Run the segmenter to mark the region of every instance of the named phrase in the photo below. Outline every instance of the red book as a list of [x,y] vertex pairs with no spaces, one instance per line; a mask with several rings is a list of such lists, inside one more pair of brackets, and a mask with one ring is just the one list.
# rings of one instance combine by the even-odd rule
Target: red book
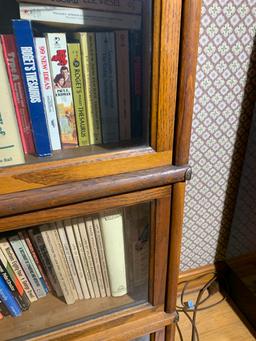
[[32,154],[35,152],[30,120],[29,113],[27,107],[25,95],[18,58],[15,41],[14,35],[1,35],[0,37],[3,50],[3,53],[6,66],[11,89],[14,105],[16,113],[19,130],[23,148],[25,154]]

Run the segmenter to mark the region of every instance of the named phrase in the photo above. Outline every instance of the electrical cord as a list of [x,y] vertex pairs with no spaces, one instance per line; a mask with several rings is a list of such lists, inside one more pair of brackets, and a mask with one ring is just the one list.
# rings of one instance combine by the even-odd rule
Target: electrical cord
[[[180,282],[178,285],[184,284],[182,290],[180,297],[181,305],[176,305],[176,311],[179,316],[180,312],[184,313],[187,318],[191,323],[192,329],[191,341],[199,341],[199,333],[197,328],[196,323],[197,312],[211,308],[217,305],[226,300],[226,296],[223,296],[220,300],[216,302],[203,307],[199,306],[206,302],[216,291],[217,293],[216,287],[217,289],[216,283],[219,275],[215,272],[209,272],[199,276],[191,280],[185,281]],[[184,297],[187,289],[190,283],[203,278],[210,275],[214,276],[199,290],[194,306],[190,306],[189,303],[192,301],[186,302],[184,301]],[[180,327],[177,322],[177,328],[179,335],[181,341],[184,341]],[[208,295],[204,298],[201,297],[208,291]],[[226,290],[228,288],[226,281],[225,282]],[[192,317],[189,315],[192,311]]]

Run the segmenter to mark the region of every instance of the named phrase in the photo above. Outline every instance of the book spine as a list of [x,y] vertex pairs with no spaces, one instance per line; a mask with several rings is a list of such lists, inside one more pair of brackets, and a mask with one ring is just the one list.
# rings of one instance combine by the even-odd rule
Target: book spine
[[37,275],[36,274],[34,269],[24,248],[22,243],[17,235],[16,235],[9,237],[9,241],[21,265],[26,275],[32,286],[34,291],[38,298],[44,297],[46,294]]
[[60,135],[63,148],[67,148],[76,147],[78,144],[77,137],[76,122],[73,102],[71,82],[70,76],[69,61],[67,50],[66,36],[65,33],[46,33],[46,39],[50,64],[51,74],[53,83],[55,98],[56,107],[58,118],[60,131]]
[[46,294],[48,293],[48,289],[42,275],[39,270],[37,265],[30,251],[26,242],[24,233],[22,232],[18,232],[18,235],[20,239],[20,241],[26,253],[31,265],[33,268],[35,273],[41,284],[41,286],[45,293]]
[[0,311],[3,316],[9,316],[10,314],[5,304],[0,300]]
[[85,93],[82,69],[80,43],[68,43],[68,49],[70,65],[71,80],[72,82],[72,88],[74,104],[76,120],[79,146],[85,146],[90,144],[89,135],[88,120],[85,99]]
[[132,138],[138,138],[142,137],[142,125],[143,121],[142,108],[142,51],[141,47],[142,45],[142,41],[141,32],[137,31],[131,31],[129,36],[130,46],[130,68],[131,90],[131,132]]
[[33,154],[35,151],[30,120],[26,102],[25,95],[19,63],[18,58],[14,35],[1,35],[0,37],[3,50],[3,53],[9,79],[9,83],[11,88],[12,96],[19,128],[20,136],[22,142],[23,148],[25,154]]
[[25,292],[31,303],[37,300],[37,298],[30,283],[27,278],[18,260],[9,243],[6,238],[2,238],[0,241],[0,247],[3,253],[7,260],[10,264],[14,272],[18,278]]
[[122,213],[119,211],[115,211],[110,214],[104,214],[100,216],[100,221],[102,232],[104,246],[108,268],[111,292],[112,296],[120,296],[127,293],[126,267],[125,260],[124,238]]
[[29,20],[18,20],[14,19],[12,22],[13,26],[20,65],[26,96],[28,106],[32,125],[33,134],[36,153],[40,156],[44,156],[51,155],[51,150],[46,120],[42,98],[37,64],[31,24]]
[[43,99],[48,128],[51,146],[52,150],[57,150],[61,149],[60,135],[59,132],[55,103],[52,84],[48,56],[47,48],[45,38],[34,38],[38,68]]
[[0,299],[5,305],[12,316],[15,317],[20,316],[22,313],[22,311],[8,287],[5,281],[1,275],[0,278]]
[[85,299],[90,298],[90,296],[86,280],[81,261],[77,247],[75,238],[73,228],[71,221],[72,220],[65,220],[64,223],[65,229],[70,247],[73,257],[76,268],[82,289],[84,297]]
[[120,141],[131,140],[131,106],[130,83],[130,78],[129,55],[129,38],[128,31],[115,31],[116,39],[116,51],[117,71],[118,93],[119,122]]
[[78,222],[79,226],[80,233],[87,261],[89,269],[91,281],[92,281],[93,288],[95,297],[98,298],[100,297],[100,293],[94,265],[88,237],[87,234],[85,222],[83,218],[80,218]]
[[29,251],[39,272],[42,278],[43,279],[42,284],[46,292],[50,291],[51,289],[51,285],[46,276],[43,269],[41,262],[38,257],[33,245],[30,239],[29,235],[27,231],[23,231],[22,234],[23,236]]
[[96,216],[96,218],[93,218],[93,222],[95,233],[95,234],[97,245],[100,261],[105,287],[106,292],[107,296],[111,296],[110,286],[107,265],[104,248],[101,230],[99,220]]
[[65,231],[63,224],[60,220],[59,222],[56,222],[56,224],[61,242],[63,247],[66,258],[68,263],[69,269],[71,273],[74,283],[78,296],[78,297],[80,300],[84,298],[79,279],[74,262]]
[[88,237],[91,250],[97,278],[98,283],[101,296],[101,297],[105,297],[107,295],[106,294],[102,272],[101,268],[100,261],[97,244],[95,235],[94,230],[93,222],[91,218],[86,218],[85,220]]
[[21,309],[24,311],[28,309],[30,305],[30,303],[18,279],[15,275],[11,267],[1,250],[0,251],[0,274],[4,279],[10,290],[12,294],[18,303]]
[[73,228],[77,246],[81,261],[84,273],[88,287],[89,293],[91,298],[94,298],[95,296],[94,292],[90,275],[89,269],[86,258],[81,237],[78,223],[79,219],[73,219],[72,222]]
[[84,82],[85,86],[86,102],[88,116],[89,134],[91,144],[102,144],[101,127],[100,108],[99,93],[98,76],[97,65],[96,50],[95,33],[91,32],[82,32],[75,35],[80,41],[82,57]]
[[1,95],[0,110],[0,167],[23,163],[25,162],[23,150],[18,128],[15,111],[13,104],[12,96],[7,74],[2,47],[2,45],[0,42],[0,91]]
[[57,296],[59,297],[63,296],[57,277],[54,270],[45,245],[44,241],[40,232],[40,231],[33,229],[32,231],[32,229],[28,231],[30,237],[33,243],[35,248],[37,251],[44,268],[46,272],[47,276],[50,281],[53,288]]
[[99,84],[100,94],[101,116],[102,131],[103,143],[114,143],[119,141],[119,126],[118,117],[117,94],[116,68],[115,47],[115,37],[113,32],[97,32],[96,35],[97,61],[98,69]]
[[37,4],[37,3],[45,5],[51,5],[80,8],[104,11],[127,13],[136,14],[141,14],[142,8],[142,0],[123,0],[121,1],[117,0],[113,1],[105,0],[95,0],[91,1],[77,0],[18,0],[18,2],[25,2]]
[[46,22],[48,23],[52,22],[61,24],[80,25],[84,28],[93,28],[97,27],[114,29],[115,28],[122,29],[137,30],[141,29],[141,15],[119,13],[118,15],[115,13],[104,11],[98,11],[75,8],[66,8],[54,6],[40,6],[38,5],[21,3],[19,7],[20,11],[20,18],[29,20],[34,21]]
[[75,303],[75,298],[73,294],[73,291],[71,287],[64,269],[63,265],[61,261],[61,254],[59,251],[58,245],[56,241],[56,235],[54,234],[54,230],[47,225],[44,225],[39,227],[40,230],[46,247],[58,280],[62,291],[66,302],[67,304],[71,304]]

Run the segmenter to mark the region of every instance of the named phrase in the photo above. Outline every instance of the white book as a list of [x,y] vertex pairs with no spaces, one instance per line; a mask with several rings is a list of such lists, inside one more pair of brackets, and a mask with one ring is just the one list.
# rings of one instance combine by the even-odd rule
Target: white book
[[11,247],[10,243],[8,242],[6,238],[2,238],[0,241],[0,247],[3,253],[7,260],[10,264],[15,274],[18,278],[26,294],[30,301],[31,302],[37,301],[37,296],[36,296],[34,291],[22,268],[14,252]]
[[59,297],[64,296],[61,289],[55,272],[50,259],[48,252],[41,234],[39,230],[35,229],[30,229],[28,232],[31,239],[32,240],[37,251],[40,259],[43,265],[46,272],[48,278],[58,298]]
[[101,297],[105,297],[107,295],[106,294],[103,277],[101,268],[100,261],[97,244],[95,235],[93,222],[91,218],[86,217],[85,220],[87,232],[88,237],[91,250],[96,274],[100,292]]
[[105,253],[102,236],[100,224],[99,220],[97,217],[93,217],[93,222],[95,234],[98,250],[100,261],[105,288],[107,296],[111,296],[111,294],[109,278]]
[[83,294],[79,280],[75,266],[72,255],[69,245],[65,230],[63,224],[63,222],[59,221],[55,223],[56,224],[60,238],[64,251],[69,267],[74,283],[78,296],[79,299],[84,299]]
[[70,219],[64,221],[65,230],[67,235],[68,240],[73,257],[77,273],[80,280],[81,287],[83,292],[84,298],[90,298],[90,296],[86,280],[84,273],[83,268],[78,250],[75,238],[72,224]]
[[112,296],[121,296],[127,293],[127,283],[126,274],[125,253],[124,242],[123,219],[121,210],[117,210],[110,213],[102,214],[100,217],[100,221],[102,232],[103,240],[107,263],[110,283],[111,292]]
[[91,279],[95,296],[97,298],[101,297],[100,296],[99,286],[98,283],[96,275],[96,273],[93,261],[92,253],[90,247],[88,236],[87,234],[85,222],[83,218],[80,218],[79,221],[79,228],[81,237],[83,244],[84,250],[86,257],[89,269]]
[[56,236],[54,232],[53,228],[48,225],[43,225],[39,227],[48,252],[50,258],[57,277],[62,291],[67,304],[71,304],[75,303],[76,298],[75,298],[74,294],[63,265],[63,262],[61,262],[61,254],[59,251],[58,245],[56,241]]
[[90,274],[88,263],[87,261],[85,252],[83,247],[83,243],[81,238],[79,224],[82,220],[82,222],[84,221],[80,218],[76,218],[78,219],[72,219],[72,223],[75,237],[77,246],[79,253],[84,272],[86,279],[86,283],[87,281],[88,288],[91,298],[94,298],[95,296],[93,287]]
[[46,42],[45,38],[40,37],[36,37],[34,40],[39,75],[41,88],[48,128],[49,136],[52,150],[57,150],[61,149],[61,145],[57,117],[55,105],[55,101],[53,91],[52,81],[50,71]]
[[69,24],[74,25],[83,26],[83,28],[97,27],[104,28],[129,29],[135,30],[139,30],[141,27],[141,15],[135,15],[102,11],[97,11],[84,9],[74,8],[69,8],[53,6],[46,6],[30,4],[20,3],[19,7],[20,11],[20,18],[24,19],[49,23]]

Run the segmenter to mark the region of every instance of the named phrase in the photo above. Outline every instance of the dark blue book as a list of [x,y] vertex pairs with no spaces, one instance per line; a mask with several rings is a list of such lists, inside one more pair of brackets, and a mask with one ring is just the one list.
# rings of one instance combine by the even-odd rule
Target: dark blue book
[[21,315],[22,311],[20,307],[9,289],[4,279],[0,275],[0,299],[4,304],[7,308],[11,315],[15,317]]
[[51,155],[51,150],[46,119],[44,109],[37,65],[36,56],[33,38],[33,33],[30,21],[26,20],[18,20],[14,19],[12,22],[21,69],[22,75],[31,122],[36,153],[40,156],[46,156]]

